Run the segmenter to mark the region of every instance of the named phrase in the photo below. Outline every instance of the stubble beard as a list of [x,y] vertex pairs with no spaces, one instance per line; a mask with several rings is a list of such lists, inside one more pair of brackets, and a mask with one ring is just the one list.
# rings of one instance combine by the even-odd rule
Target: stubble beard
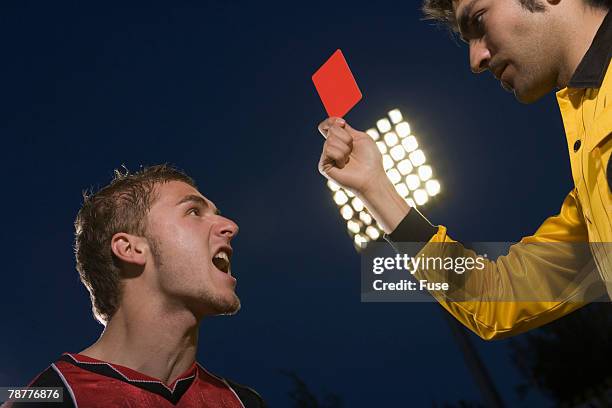
[[[204,288],[202,292],[197,297],[198,306],[205,305],[206,312],[197,314],[210,315],[234,315],[241,309],[241,303],[236,293],[232,292],[231,299],[226,299],[222,296],[214,293],[208,288]],[[161,246],[161,242],[152,235],[147,234],[147,238],[149,242],[155,265],[158,270],[162,270],[164,267],[163,256]],[[196,306],[197,309],[201,308]]]

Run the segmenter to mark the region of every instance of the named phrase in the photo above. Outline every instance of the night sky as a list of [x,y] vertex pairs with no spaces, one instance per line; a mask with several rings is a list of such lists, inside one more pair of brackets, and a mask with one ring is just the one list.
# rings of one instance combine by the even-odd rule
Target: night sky
[[[423,209],[432,222],[446,225],[454,238],[466,241],[515,241],[534,232],[545,218],[556,213],[572,185],[566,142],[554,93],[533,105],[521,105],[488,74],[473,75],[468,68],[467,47],[452,39],[448,32],[422,20],[417,2],[318,5],[313,3],[245,4],[227,1],[154,4],[136,8],[112,8],[107,4],[4,2],[0,12],[2,160],[4,164],[2,250],[2,341],[0,351],[0,385],[23,385],[65,351],[78,352],[96,340],[102,328],[92,317],[88,294],[78,279],[73,256],[73,221],[82,201],[81,190],[105,185],[122,163],[131,169],[164,162],[174,163],[195,178],[202,192],[241,227],[234,244],[233,267],[243,307],[237,316],[206,319],[202,324],[198,360],[211,371],[256,388],[272,407],[288,407],[291,382],[280,370],[295,371],[319,396],[331,391],[341,396],[346,406],[423,406],[462,399],[477,400],[481,397],[437,304],[377,304],[360,302],[359,260],[317,167],[323,140],[315,128],[326,115],[310,79],[312,74],[338,47],[342,49],[365,97],[345,118],[353,127],[365,130],[392,108],[401,108],[442,184],[443,194],[433,208]],[[531,406],[544,397],[535,394],[520,403],[513,388],[522,380],[509,357],[508,341],[484,342],[472,334],[473,341],[508,406]]]

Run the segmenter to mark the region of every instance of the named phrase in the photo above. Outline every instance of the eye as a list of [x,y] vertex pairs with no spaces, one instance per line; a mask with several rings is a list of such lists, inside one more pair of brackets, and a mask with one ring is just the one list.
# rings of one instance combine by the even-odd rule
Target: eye
[[188,210],[187,214],[192,214],[198,216],[200,215],[200,209],[196,207],[193,207]]
[[478,14],[472,19],[472,24],[475,29],[477,33],[482,34],[484,31],[484,12],[482,12]]

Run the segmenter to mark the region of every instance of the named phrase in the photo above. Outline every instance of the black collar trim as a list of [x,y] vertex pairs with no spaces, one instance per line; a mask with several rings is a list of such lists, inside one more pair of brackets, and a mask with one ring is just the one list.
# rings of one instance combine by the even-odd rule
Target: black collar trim
[[609,11],[602,24],[597,32],[591,45],[575,72],[568,85],[571,88],[599,88],[602,84],[612,56],[612,13]]
[[177,380],[172,390],[161,382],[145,380],[136,380],[130,379],[117,370],[110,363],[96,362],[82,362],[77,360],[68,354],[64,354],[57,360],[67,362],[80,368],[98,374],[116,379],[130,384],[134,386],[156,394],[164,398],[174,405],[176,405],[180,399],[188,389],[193,382],[197,375],[198,370],[191,376]]

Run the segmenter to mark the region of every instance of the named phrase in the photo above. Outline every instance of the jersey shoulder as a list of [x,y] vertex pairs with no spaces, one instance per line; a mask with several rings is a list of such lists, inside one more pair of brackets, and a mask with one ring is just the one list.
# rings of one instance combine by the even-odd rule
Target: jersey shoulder
[[265,402],[258,392],[251,388],[247,386],[240,384],[226,378],[225,380],[242,402],[245,408],[266,408],[267,406]]
[[54,363],[50,365],[50,366],[35,377],[26,387],[57,388],[61,388],[63,393],[63,402],[14,402],[1,407],[12,408],[75,408],[72,392],[65,379]]

